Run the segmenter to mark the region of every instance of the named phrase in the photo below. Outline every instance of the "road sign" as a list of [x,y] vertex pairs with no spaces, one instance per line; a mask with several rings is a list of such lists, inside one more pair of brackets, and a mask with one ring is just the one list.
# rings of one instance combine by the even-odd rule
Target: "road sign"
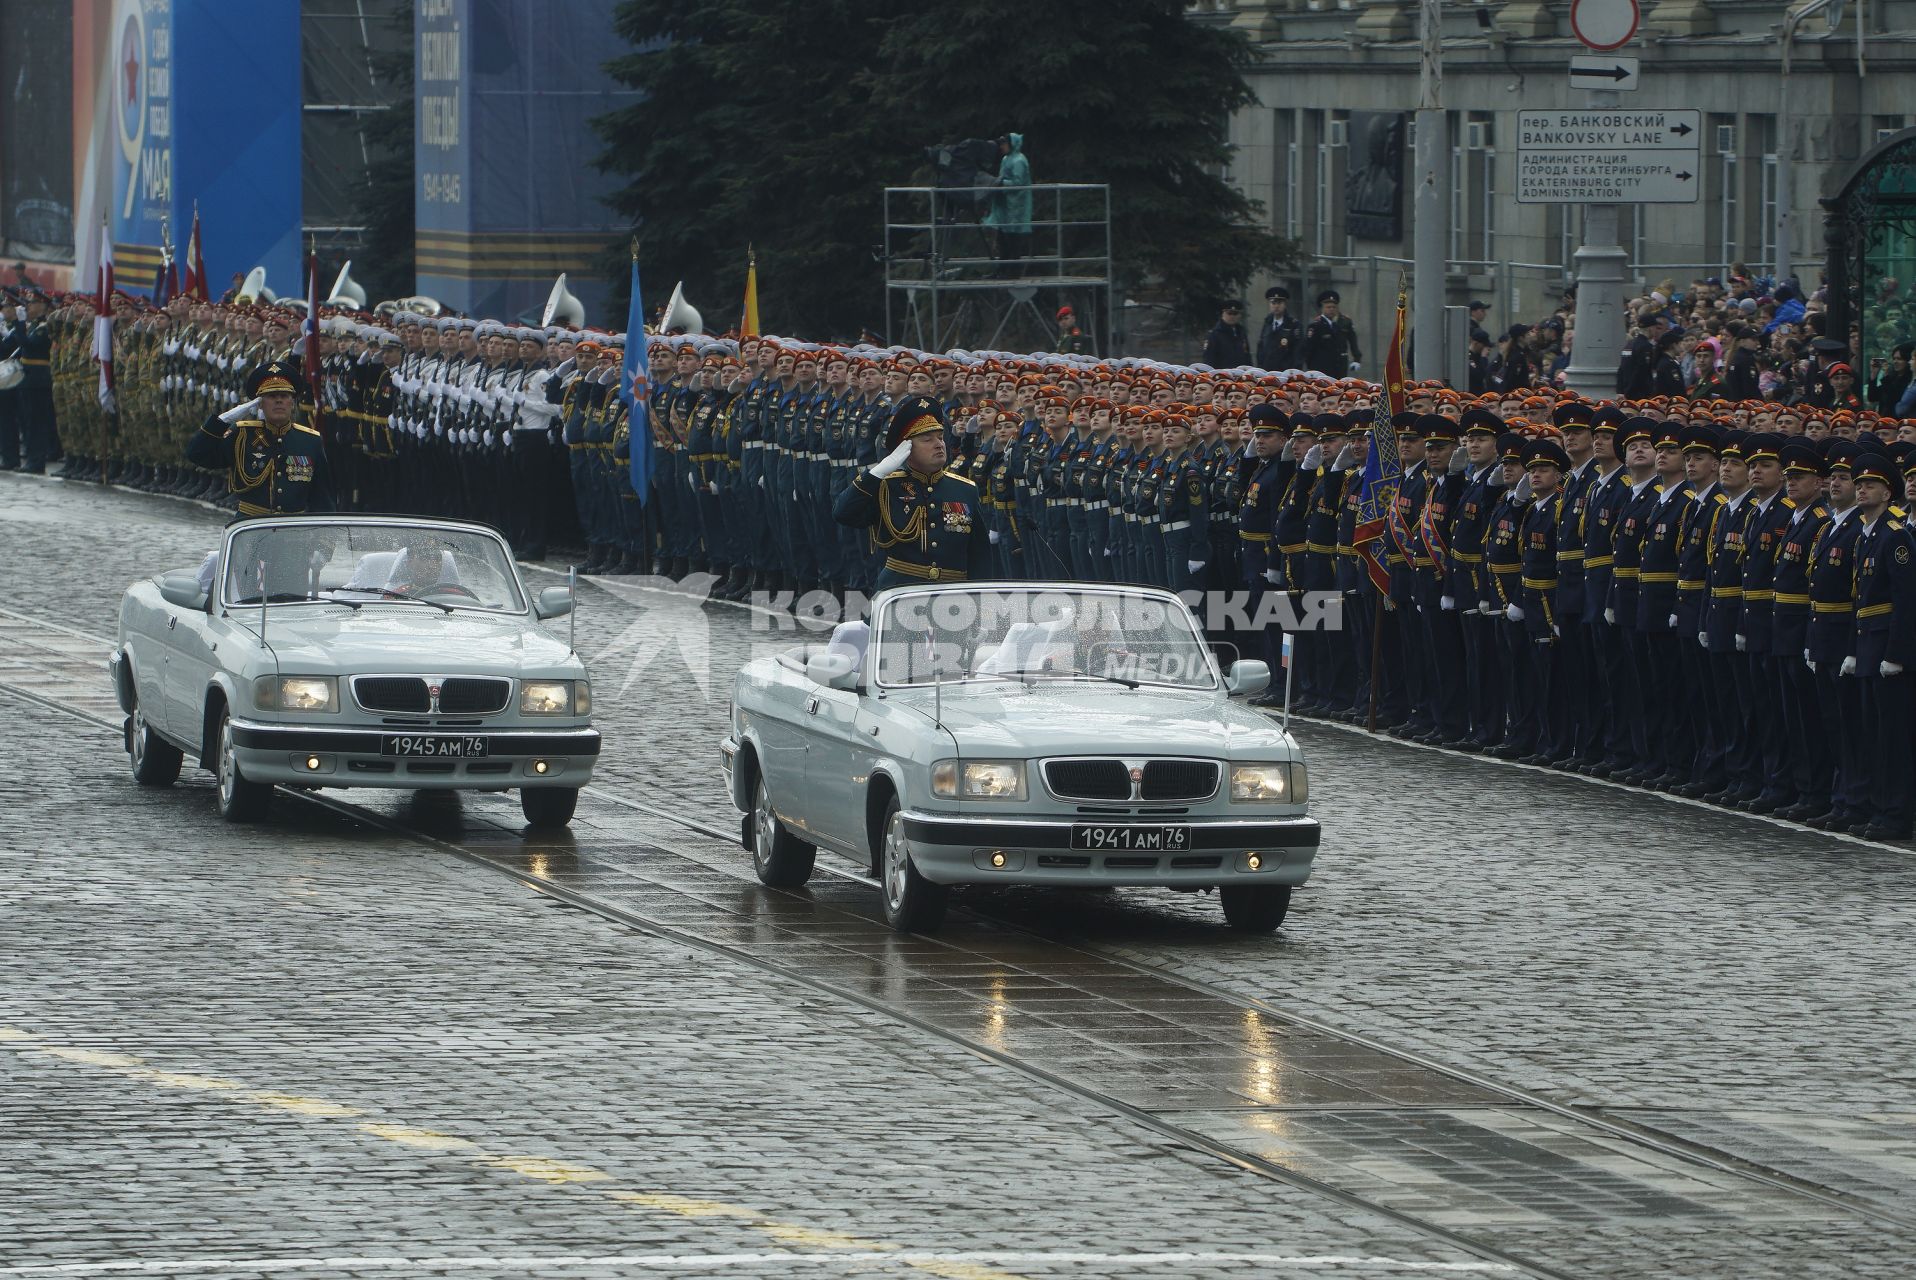
[[1593,50],[1610,51],[1628,43],[1636,33],[1640,20],[1640,11],[1636,0],[1571,0],[1571,26],[1577,39]]
[[1695,110],[1633,110],[1595,108],[1583,110],[1522,111],[1518,115],[1517,196],[1518,203],[1571,204],[1692,203],[1699,199],[1701,113]]
[[1574,55],[1570,61],[1569,77],[1572,88],[1597,89],[1617,91],[1635,91],[1638,87],[1639,60],[1635,58],[1610,55]]

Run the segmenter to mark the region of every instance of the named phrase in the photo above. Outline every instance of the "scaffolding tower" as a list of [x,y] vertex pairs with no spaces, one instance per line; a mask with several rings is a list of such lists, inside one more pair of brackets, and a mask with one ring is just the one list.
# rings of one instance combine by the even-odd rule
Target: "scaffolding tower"
[[981,216],[1007,187],[888,187],[884,194],[887,339],[930,351],[1054,348],[1057,343],[1056,307],[1069,304],[1098,356],[1112,356],[1115,317],[1110,194],[1106,184],[1036,184],[1010,190],[1031,195],[1033,215],[1024,234],[984,225]]

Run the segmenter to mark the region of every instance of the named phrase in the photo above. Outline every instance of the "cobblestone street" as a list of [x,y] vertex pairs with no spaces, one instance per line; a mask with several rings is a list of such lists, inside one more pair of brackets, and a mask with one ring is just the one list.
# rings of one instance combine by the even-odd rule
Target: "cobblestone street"
[[63,1275],[1210,1275],[1905,1276],[1916,1229],[1916,1035],[1908,1015],[1916,856],[1594,782],[1299,724],[1325,840],[1315,876],[1273,938],[1227,933],[1210,895],[969,891],[935,941],[886,931],[874,889],[841,863],[795,895],[758,886],[717,766],[732,671],[751,654],[787,641],[767,616],[615,582],[582,587],[576,622],[606,749],[569,835],[532,838],[512,796],[282,795],[260,828],[221,823],[207,773],[155,792],[131,784],[104,660],[122,590],[134,578],[198,563],[223,521],[207,508],[89,486],[0,476],[10,589],[0,605],[0,793],[12,818],[0,840],[0,914],[12,958],[0,1001],[0,1278]]

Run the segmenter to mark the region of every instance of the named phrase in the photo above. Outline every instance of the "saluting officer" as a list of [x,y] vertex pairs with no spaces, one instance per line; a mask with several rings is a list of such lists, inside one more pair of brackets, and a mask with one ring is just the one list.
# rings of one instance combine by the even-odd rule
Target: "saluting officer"
[[857,473],[835,505],[834,515],[839,524],[870,529],[871,545],[883,554],[883,564],[875,579],[877,589],[928,581],[962,581],[983,576],[990,562],[987,528],[974,484],[947,471],[946,422],[936,402],[922,395],[907,397],[894,412],[887,435],[887,456]]
[[246,388],[253,399],[220,415],[210,416],[185,447],[186,459],[196,465],[226,474],[229,491],[237,498],[239,519],[294,513],[333,511],[331,484],[322,440],[316,429],[295,420],[294,410],[304,382],[289,361],[272,361],[253,370]]

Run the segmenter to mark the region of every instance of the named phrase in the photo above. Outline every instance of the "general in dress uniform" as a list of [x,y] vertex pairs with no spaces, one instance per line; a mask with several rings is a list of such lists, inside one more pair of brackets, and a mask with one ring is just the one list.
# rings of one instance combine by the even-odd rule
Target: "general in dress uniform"
[[894,410],[886,438],[888,455],[868,467],[859,470],[833,506],[838,523],[869,530],[871,547],[883,557],[875,582],[877,589],[923,582],[965,581],[985,575],[990,562],[989,531],[975,484],[947,470],[946,421],[936,401],[921,395],[906,397]]
[[186,461],[225,474],[229,490],[236,499],[240,519],[295,513],[333,511],[330,478],[321,434],[294,418],[295,402],[303,391],[303,380],[290,360],[279,360],[255,368],[246,386],[253,403],[231,421],[213,414],[186,443]]

